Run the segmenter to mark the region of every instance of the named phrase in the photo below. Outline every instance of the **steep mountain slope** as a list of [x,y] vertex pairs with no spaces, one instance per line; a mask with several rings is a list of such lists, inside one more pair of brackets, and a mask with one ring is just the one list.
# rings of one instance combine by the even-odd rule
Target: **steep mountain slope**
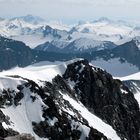
[[24,133],[29,133],[37,139],[44,139],[61,140],[65,139],[84,140],[121,140],[119,139],[135,140],[139,140],[140,123],[139,116],[140,114],[138,105],[132,93],[120,81],[112,79],[111,75],[100,69],[92,66],[85,60],[75,60],[55,66],[37,65],[30,66],[22,69],[18,68],[0,73],[1,104],[0,104],[2,120],[1,121],[1,137],[5,137]]
[[[125,81],[123,81],[125,85],[129,87],[129,89],[134,93],[135,99],[138,101],[139,105],[140,108],[140,77],[139,80],[131,80],[133,79],[129,80],[129,79]],[[138,75],[137,74],[137,76],[138,76]],[[135,78],[134,77],[134,79],[135,79]]]
[[129,75],[134,73],[139,72],[140,66],[139,59],[140,61],[140,59],[139,40],[135,38],[135,39],[132,40],[128,42],[118,46],[110,50],[105,50],[97,51],[89,53],[81,54],[82,55],[77,55],[77,57],[81,57],[85,58],[89,60],[94,64],[94,62],[96,66],[101,67],[105,69],[115,76],[121,77]]
[[[135,107],[130,105],[131,99],[132,98],[134,98],[133,94],[129,92],[128,88],[124,86],[121,82],[116,80],[114,81],[111,76],[111,75],[99,69],[94,70],[99,72],[95,73],[93,72],[93,68],[85,61],[84,60],[80,67],[77,61],[74,66],[74,64],[68,65],[68,67],[64,75],[64,78],[68,80],[72,85],[76,92],[77,91],[78,95],[77,95],[81,101],[86,107],[90,108],[93,112],[99,116],[104,120],[106,120],[109,124],[113,126],[113,128],[117,130],[119,127],[119,131],[124,131],[126,132],[120,135],[123,136],[127,139],[139,139],[139,136],[133,136],[136,134],[130,132],[132,128],[132,123],[123,123],[123,120],[132,120],[134,124],[134,126],[139,124],[136,122],[134,122],[135,118],[133,115],[135,114],[136,116],[140,113],[133,114],[132,117],[129,113],[133,110],[135,112],[135,108],[138,112],[139,108],[138,105],[135,100],[136,105]],[[126,109],[127,108],[131,107],[130,112]],[[136,130],[133,130],[137,133],[136,135],[139,133],[136,128]],[[110,114],[110,118],[109,120],[108,114]],[[120,99],[121,97],[122,102],[121,104]],[[121,117],[121,112],[123,112],[123,114]],[[77,71],[80,71],[78,75]],[[131,118],[132,119],[128,118],[131,116]],[[106,75],[105,77],[102,75]],[[129,97],[126,95],[130,95]],[[109,88],[104,88],[107,87]]]
[[[101,67],[111,73],[113,76],[120,77],[126,76],[134,73],[139,72],[140,66],[139,61],[140,57],[140,52],[139,48],[140,42],[138,37],[128,42],[123,44],[124,45],[117,46],[110,42],[105,42],[82,38],[72,42],[72,43],[68,41],[60,40],[45,43],[45,44],[39,46],[35,49],[31,49],[23,43],[19,41],[12,40],[1,36],[0,39],[0,45],[1,53],[0,58],[1,62],[0,66],[0,70],[10,69],[11,68],[17,66],[23,67],[32,64],[36,62],[45,61],[52,61],[50,62],[59,61],[66,61],[75,58],[83,58],[87,59],[93,64],[99,67]],[[47,33],[53,33],[54,30],[51,30]],[[55,32],[56,36],[58,35]]]
[[65,42],[67,41],[57,41],[57,44],[56,42],[55,44],[56,41],[48,42],[44,44],[38,46],[34,49],[39,50],[53,52],[70,53],[83,53],[87,52],[89,53],[93,51],[96,51],[108,49],[112,49],[116,47],[116,45],[114,43],[106,41],[99,41],[91,39],[85,38],[81,38],[77,39],[71,42],[69,41]]
[[124,60],[126,59],[122,59],[119,57],[115,57],[117,58],[111,58],[108,60],[107,60],[103,58],[97,58],[96,60],[92,60],[91,63],[96,66],[98,67],[102,67],[100,68],[104,69],[115,77],[122,77],[127,76],[133,74],[137,72],[139,72],[139,68],[136,66],[126,61]]
[[133,92],[136,100],[138,101],[139,105],[140,108],[140,72],[124,77],[119,78],[121,77],[117,77],[122,80],[125,85],[129,87],[129,90]]
[[34,57],[32,53],[32,50],[27,46],[23,43],[18,41],[13,40],[5,38],[0,36],[0,63],[1,61],[0,66],[0,70],[12,68],[11,67],[17,66],[17,65],[22,67],[25,66],[26,66],[34,62]]
[[81,36],[86,37],[86,36],[90,38],[94,38],[96,40],[109,41],[113,42],[118,45],[122,44],[123,43],[128,41],[129,39],[134,37],[135,36],[139,36],[139,32],[138,27],[137,27],[133,24],[128,23],[130,22],[120,21],[115,21],[105,18],[100,18],[100,19],[92,21],[93,22],[80,22],[72,28],[70,32],[72,33],[72,37],[75,38],[78,36]]
[[[18,40],[23,42],[31,47],[35,47],[40,44],[44,43],[47,41],[54,40],[60,38],[63,34],[63,38],[66,34],[66,31],[63,31],[63,27],[61,30],[61,27],[57,28],[58,27],[50,24],[51,23],[46,23],[46,21],[39,17],[30,15],[26,15],[28,16],[17,17],[9,19],[0,20],[0,35],[10,38]],[[50,31],[51,29],[51,33]],[[60,32],[60,36],[59,34]]]
[[33,64],[33,63],[47,60],[48,61],[54,61],[58,60],[60,61],[69,59],[73,56],[67,56],[66,54],[52,53],[40,51],[33,50],[27,46],[22,42],[10,39],[0,36],[0,66],[0,70],[4,70],[12,68],[16,66],[23,67],[27,66],[28,65]]

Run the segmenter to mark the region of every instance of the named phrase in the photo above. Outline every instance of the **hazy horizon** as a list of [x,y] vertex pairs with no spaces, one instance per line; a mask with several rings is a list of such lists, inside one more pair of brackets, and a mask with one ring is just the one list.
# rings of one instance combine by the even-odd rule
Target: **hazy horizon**
[[79,21],[80,20],[86,20],[91,21],[97,19],[101,17],[106,17],[113,20],[139,20],[140,5],[140,1],[138,0],[119,0],[115,1],[109,0],[97,0],[99,1],[93,0],[76,0],[78,1],[70,0],[27,0],[29,1],[23,0],[0,0],[0,6],[1,10],[0,17],[8,18],[18,16],[23,16],[29,14],[36,15],[34,16],[39,16],[47,20],[52,20],[61,21],[65,23],[74,23]]

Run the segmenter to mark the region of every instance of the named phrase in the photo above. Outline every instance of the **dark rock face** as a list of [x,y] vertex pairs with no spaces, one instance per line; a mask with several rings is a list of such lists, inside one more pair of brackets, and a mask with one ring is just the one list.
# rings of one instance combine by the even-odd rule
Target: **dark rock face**
[[[65,81],[62,77],[58,75],[53,80],[52,84],[48,82],[46,82],[45,87],[40,91],[36,92],[42,97],[43,101],[48,107],[43,109],[43,116],[45,119],[46,120],[42,121],[39,123],[38,124],[34,122],[32,123],[34,132],[40,137],[43,138],[48,138],[51,140],[75,140],[79,140],[82,132],[78,129],[80,126],[84,126],[89,127],[90,129],[90,132],[89,137],[84,138],[87,140],[99,140],[104,139],[102,140],[107,140],[107,139],[104,135],[93,128],[90,128],[90,127],[88,124],[87,120],[86,120],[71,106],[69,102],[65,101],[60,93],[60,91],[63,93],[71,95],[74,99],[75,98],[73,93],[72,95],[72,91]],[[67,108],[71,110],[77,114],[78,118],[73,116],[62,110],[63,107],[67,109]],[[53,126],[49,124],[49,121],[52,120],[56,119],[57,117],[57,119]],[[78,125],[75,126],[72,126],[72,122],[74,122]],[[50,95],[46,95],[45,92],[50,93]],[[76,128],[71,128],[74,127]]]
[[102,136],[101,135],[100,133],[92,128],[89,134],[89,139],[86,140],[100,140],[101,138],[102,137],[103,140],[107,140],[107,138],[102,135]]
[[13,136],[18,134],[19,133],[11,129],[4,129],[3,124],[2,126],[2,122],[7,123],[5,124],[10,124],[9,119],[5,116],[1,110],[0,111],[0,139],[4,138],[8,136]]
[[1,95],[0,93],[0,108],[3,108],[5,106],[3,105],[10,106],[14,104],[16,106],[20,104],[19,101],[20,103],[20,101],[24,96],[23,92],[22,94],[22,89],[18,92],[14,91],[16,90],[6,89],[7,90],[4,89],[2,93]]
[[101,69],[95,68],[89,65],[88,61],[84,60],[82,61],[76,62],[72,64],[68,65],[68,67],[64,75],[63,74],[64,79],[72,81],[76,82],[75,83],[74,89],[76,93],[76,95],[86,107],[87,107],[94,113],[112,126],[117,132],[122,139],[126,138],[128,140],[139,140],[140,138],[139,131],[140,133],[140,120],[139,115],[140,117],[139,107],[137,102],[135,99],[133,94],[129,91],[127,87],[123,85],[121,81],[117,80],[114,80],[111,75]]
[[[20,91],[17,93],[14,91],[9,89],[4,91],[3,94],[3,101],[1,107],[12,106],[12,105],[21,106],[20,102],[24,96],[23,92],[22,91],[26,89],[26,88],[31,91],[32,95],[30,96],[33,103],[36,99],[36,95],[40,96],[45,106],[42,106],[43,113],[42,116],[45,120],[38,123],[34,122],[32,122],[33,131],[41,138],[47,138],[50,140],[79,140],[81,136],[82,132],[82,130],[80,130],[80,127],[86,127],[90,130],[89,132],[89,136],[88,136],[82,139],[89,140],[107,140],[107,138],[100,132],[95,129],[90,127],[87,120],[86,120],[81,116],[77,110],[75,110],[69,102],[63,99],[61,93],[70,95],[72,97],[76,99],[75,95],[69,86],[66,82],[62,77],[58,75],[54,78],[52,83],[48,82],[45,82],[45,86],[43,87],[39,87],[34,81],[23,78],[23,79],[28,81],[23,84],[24,85],[18,85],[17,88]],[[34,138],[28,135],[19,135],[17,134],[19,133],[9,129],[9,130],[4,129],[1,123],[0,124],[0,137],[4,138],[7,137],[11,139],[17,139],[34,140]],[[0,113],[0,122],[5,122],[5,123],[10,125],[11,122],[9,122],[10,118],[7,118],[1,111]],[[64,108],[70,110],[74,112],[75,116],[73,116],[63,110],[62,108]],[[8,98],[8,96],[10,94],[15,96],[11,96]],[[8,102],[10,104],[5,104]],[[10,136],[15,136],[13,137],[8,137]],[[11,100],[9,100],[10,97]],[[49,123],[52,122],[54,123]]]
[[52,35],[54,37],[59,39],[60,37],[61,39],[61,35],[58,34],[58,30],[56,29],[51,28],[50,26],[46,26],[43,32],[44,37],[48,35]]
[[114,55],[118,57],[123,58],[128,62],[139,67],[140,69],[140,61],[137,60],[140,60],[140,50],[138,48],[136,41],[133,40],[131,41],[119,46],[113,50]]

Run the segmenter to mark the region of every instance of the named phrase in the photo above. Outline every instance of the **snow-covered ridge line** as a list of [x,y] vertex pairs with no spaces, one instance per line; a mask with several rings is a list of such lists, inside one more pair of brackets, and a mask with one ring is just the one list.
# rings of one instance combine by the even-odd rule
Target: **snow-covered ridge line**
[[140,80],[140,72],[136,72],[136,73],[123,77],[115,77],[113,78],[119,79],[123,81],[130,80]]
[[0,72],[0,77],[10,76],[14,76],[17,75],[22,77],[25,78],[32,80],[38,83],[41,81],[39,80],[46,81],[51,81],[54,77],[58,75],[58,74],[62,76],[64,73],[67,67],[67,65],[73,63],[77,61],[84,60],[81,58],[76,58],[78,59],[74,59],[66,62],[57,62],[53,64],[53,65],[46,61],[31,65],[24,68],[14,67],[16,68],[11,69],[6,71]]

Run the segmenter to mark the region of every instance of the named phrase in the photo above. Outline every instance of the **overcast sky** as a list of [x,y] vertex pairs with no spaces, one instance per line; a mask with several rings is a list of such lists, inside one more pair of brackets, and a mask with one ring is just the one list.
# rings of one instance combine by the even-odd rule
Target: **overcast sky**
[[8,17],[19,16],[29,14],[31,14],[43,17],[48,20],[59,20],[66,23],[72,23],[76,22],[80,20],[94,20],[100,17],[107,17],[113,19],[134,20],[139,20],[140,16],[140,0],[0,0],[0,16],[3,17]]

